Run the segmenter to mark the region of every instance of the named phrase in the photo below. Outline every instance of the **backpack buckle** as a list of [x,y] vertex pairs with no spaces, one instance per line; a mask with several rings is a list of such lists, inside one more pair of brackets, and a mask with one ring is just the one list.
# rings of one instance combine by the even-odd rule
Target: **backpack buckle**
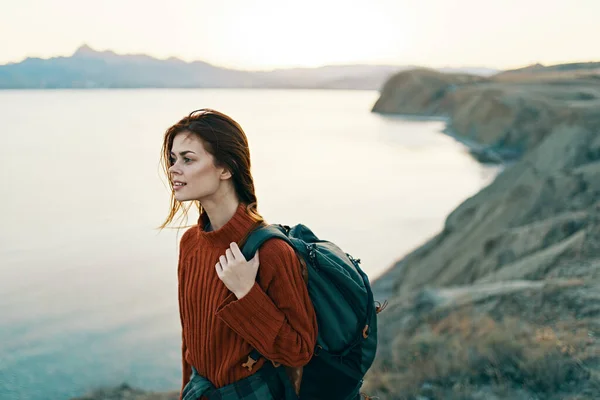
[[319,356],[320,353],[323,348],[321,345],[317,345],[315,348],[314,352],[313,353],[314,356]]
[[250,356],[248,356],[248,358],[247,362],[242,364],[242,368],[243,367],[248,369],[248,371],[252,371],[254,364],[256,364],[257,360],[255,360]]

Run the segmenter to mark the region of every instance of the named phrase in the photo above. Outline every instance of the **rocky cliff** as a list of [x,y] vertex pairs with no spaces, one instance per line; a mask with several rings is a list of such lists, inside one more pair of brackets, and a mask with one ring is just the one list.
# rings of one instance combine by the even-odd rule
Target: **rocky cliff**
[[467,142],[482,161],[498,162],[504,159],[520,158],[527,150],[536,146],[559,124],[579,121],[600,102],[600,73],[596,64],[590,64],[590,69],[582,69],[557,71],[552,68],[548,72],[543,68],[536,73],[527,70],[502,73],[488,78],[477,76],[444,74],[434,71],[421,69],[402,72],[392,77],[384,86],[380,97],[373,108],[373,112],[382,113],[449,117],[447,132]]
[[[373,110],[406,114],[445,115],[448,119],[448,130],[459,137],[491,149],[503,159],[503,153],[522,154],[519,160],[505,169],[492,184],[462,204],[448,216],[443,231],[401,260],[374,283],[377,298],[388,298],[390,305],[381,315],[380,326],[381,344],[376,364],[371,372],[365,389],[385,399],[600,399],[600,193],[600,81],[594,70],[582,72],[576,79],[568,68],[566,77],[543,69],[551,78],[526,78],[517,72],[487,79],[435,76],[432,80],[430,71],[414,71],[390,79]],[[425,82],[426,88],[420,93],[415,82]],[[412,101],[401,96],[421,93]],[[427,100],[422,93],[434,93]]]

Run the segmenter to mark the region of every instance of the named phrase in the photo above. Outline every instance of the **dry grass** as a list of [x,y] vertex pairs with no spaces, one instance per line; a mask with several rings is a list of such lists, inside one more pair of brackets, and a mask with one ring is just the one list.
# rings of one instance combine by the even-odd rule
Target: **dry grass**
[[574,70],[562,71],[547,71],[525,72],[527,71],[515,72],[501,73],[493,77],[492,80],[498,82],[502,82],[519,83],[524,82],[528,83],[579,79],[580,78],[587,78],[600,75],[600,68],[593,68],[589,69]]
[[413,399],[420,395],[433,399],[472,399],[471,395],[483,387],[494,388],[495,393],[509,393],[513,388],[547,398],[557,393],[573,393],[570,399],[578,399],[575,395],[592,390],[600,399],[600,376],[594,369],[600,359],[597,344],[597,339],[584,322],[565,322],[551,326],[538,326],[515,319],[496,321],[487,316],[474,317],[463,313],[455,313],[439,321],[430,323],[410,337],[400,336],[394,341],[391,354],[376,364],[367,384],[368,390],[380,394],[380,398]]

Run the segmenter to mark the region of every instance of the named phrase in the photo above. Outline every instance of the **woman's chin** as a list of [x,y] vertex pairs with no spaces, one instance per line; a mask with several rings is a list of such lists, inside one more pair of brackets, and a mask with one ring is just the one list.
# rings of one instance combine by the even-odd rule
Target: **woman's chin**
[[175,200],[176,200],[180,202],[188,201],[189,200],[188,197],[182,194],[176,192],[174,195]]

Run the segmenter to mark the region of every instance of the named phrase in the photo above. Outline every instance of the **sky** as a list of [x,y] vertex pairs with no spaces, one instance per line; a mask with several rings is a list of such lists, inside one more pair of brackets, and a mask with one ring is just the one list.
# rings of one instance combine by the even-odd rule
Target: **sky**
[[0,0],[0,64],[20,61],[27,57],[69,56],[81,45],[86,44],[97,50],[111,50],[121,54],[144,53],[161,59],[175,57],[188,61],[200,60],[224,67],[253,70],[295,67],[312,67],[335,64],[380,64],[446,67],[482,66],[502,69],[519,67],[535,63],[552,64],[581,61],[600,61],[600,0],[294,0],[173,0],[158,2],[135,0],[104,0],[95,2],[82,0]]

